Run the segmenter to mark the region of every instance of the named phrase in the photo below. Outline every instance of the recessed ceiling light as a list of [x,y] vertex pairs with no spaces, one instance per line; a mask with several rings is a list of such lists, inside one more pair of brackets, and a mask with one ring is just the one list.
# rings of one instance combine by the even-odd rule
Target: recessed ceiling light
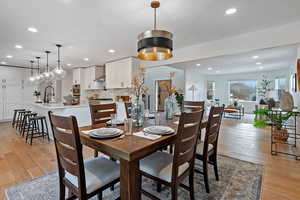
[[213,70],[213,68],[211,67],[209,67],[208,70]]
[[216,73],[220,73],[222,71],[217,70]]
[[261,65],[262,63],[261,62],[257,62],[256,65]]
[[20,49],[24,48],[23,47],[23,46],[17,44],[16,46],[15,44],[15,48]]
[[39,31],[34,27],[28,27],[27,29],[28,31],[33,33],[37,33]]
[[261,70],[265,67],[262,66],[260,66],[259,69]]
[[11,55],[6,55],[6,58],[13,58],[13,56]]
[[71,66],[70,62],[69,64],[68,62],[67,66]]
[[195,65],[197,66],[201,66],[201,64],[199,63],[197,64]]
[[6,62],[2,61],[1,64],[6,65],[4,64],[8,64]]
[[256,55],[251,58],[255,59],[258,59],[260,57]]
[[235,8],[230,8],[225,11],[226,15],[232,15],[236,13],[237,11],[237,9]]
[[84,61],[89,61],[89,58],[84,58]]
[[115,50],[113,49],[108,50],[109,53],[115,53]]

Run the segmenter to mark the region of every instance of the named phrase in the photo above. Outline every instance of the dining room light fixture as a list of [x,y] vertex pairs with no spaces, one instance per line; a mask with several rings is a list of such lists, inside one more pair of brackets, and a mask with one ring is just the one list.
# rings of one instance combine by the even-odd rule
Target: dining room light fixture
[[260,56],[255,55],[251,58],[256,59],[260,58],[258,57]]
[[227,15],[232,15],[236,13],[237,11],[237,9],[235,8],[230,8],[226,10],[225,13]]
[[13,58],[13,56],[11,55],[6,55],[6,58]]
[[30,69],[30,75],[29,80],[30,82],[34,82],[35,80],[35,78],[33,72],[33,65],[34,61],[32,60],[30,60],[30,66],[31,64]]
[[16,46],[15,44],[15,48],[18,49],[22,49],[24,47],[22,46],[17,44]]
[[110,53],[114,53],[117,52],[113,49],[109,49],[108,52]]
[[46,52],[45,50],[46,56],[46,69],[44,73],[43,72],[43,76],[44,80],[48,82],[51,81],[52,76],[51,78],[51,72],[49,68],[49,64],[48,59],[49,59],[49,55],[51,52],[47,50]]
[[160,7],[160,2],[156,0],[151,1],[151,6],[154,10],[154,26],[153,30],[149,30],[141,33],[138,36],[137,50],[138,54],[138,58],[143,59],[141,60],[151,61],[164,60],[169,59],[173,57],[173,40],[172,42],[173,35],[172,33],[164,30],[157,30],[156,9]]
[[34,27],[28,27],[27,29],[28,31],[33,33],[37,33],[39,31]]
[[84,58],[84,61],[89,61],[89,58]]
[[63,46],[59,44],[56,44],[57,50],[58,48],[58,53],[57,66],[54,71],[55,77],[58,81],[59,80],[63,79],[66,73],[62,66],[61,65],[60,52],[60,48]]
[[201,66],[201,64],[199,63],[197,64],[195,65],[197,66]]

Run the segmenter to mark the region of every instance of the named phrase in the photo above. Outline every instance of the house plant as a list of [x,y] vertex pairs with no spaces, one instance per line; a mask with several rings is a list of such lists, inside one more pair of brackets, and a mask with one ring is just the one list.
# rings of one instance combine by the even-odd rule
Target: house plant
[[35,89],[33,93],[33,96],[37,97],[36,98],[36,103],[41,103],[42,102],[40,98],[41,92],[37,89]]
[[274,139],[283,141],[287,141],[287,140],[289,136],[288,132],[284,127],[285,122],[292,116],[295,114],[292,112],[279,113],[275,113],[270,110],[266,109],[259,109],[255,111],[254,110],[254,114],[263,115],[261,116],[266,116],[267,119],[262,118],[258,119],[255,120],[253,124],[256,128],[265,128],[267,125],[267,120],[270,120],[274,127],[273,133],[274,137]]

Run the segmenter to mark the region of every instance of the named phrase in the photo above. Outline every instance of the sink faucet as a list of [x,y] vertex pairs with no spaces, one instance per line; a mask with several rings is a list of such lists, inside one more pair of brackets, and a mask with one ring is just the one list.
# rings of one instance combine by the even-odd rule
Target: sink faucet
[[55,88],[50,85],[49,85],[45,88],[44,93],[44,103],[49,103],[53,95],[54,96],[55,96],[54,89]]

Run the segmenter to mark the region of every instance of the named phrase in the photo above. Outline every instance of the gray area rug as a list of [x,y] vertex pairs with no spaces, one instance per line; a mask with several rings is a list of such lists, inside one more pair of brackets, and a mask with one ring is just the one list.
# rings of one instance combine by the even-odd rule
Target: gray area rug
[[[218,156],[218,163],[220,180],[216,182],[212,166],[211,165],[209,171],[210,189],[211,191],[208,195],[205,190],[202,174],[195,173],[195,198],[198,200],[227,200],[231,199],[242,200],[256,200],[260,199],[261,183],[262,180],[263,166],[239,160],[224,156]],[[7,200],[57,200],[59,194],[58,185],[58,173],[53,172],[24,183],[9,188],[5,190]],[[170,199],[170,189],[164,186],[161,193],[156,193],[156,184],[149,179],[143,178],[143,188],[163,200]],[[105,190],[104,199],[107,200],[115,199],[119,194],[119,189],[117,185],[115,191]],[[179,200],[189,200],[189,193],[183,189],[179,189]],[[201,167],[201,163],[196,162],[196,168]],[[148,198],[143,195],[142,200],[148,200]],[[186,180],[186,184],[188,185],[188,180]],[[96,200],[95,196],[92,200]]]

